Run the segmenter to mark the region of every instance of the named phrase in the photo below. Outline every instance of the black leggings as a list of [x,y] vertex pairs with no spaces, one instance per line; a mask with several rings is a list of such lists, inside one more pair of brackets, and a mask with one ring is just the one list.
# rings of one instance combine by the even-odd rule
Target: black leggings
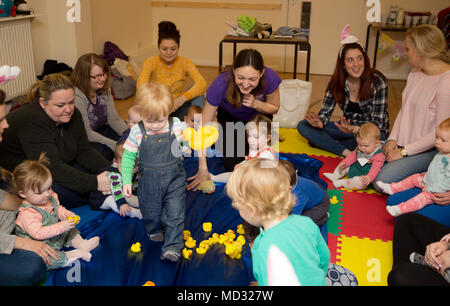
[[388,285],[430,285],[434,286],[438,285],[442,286],[446,286],[450,285],[441,275],[430,267],[419,264],[414,264],[410,262],[409,257],[413,251],[424,256],[427,245],[431,243],[437,242],[444,236],[450,232],[450,228],[422,215],[415,213],[407,213],[399,217],[395,225],[393,240],[393,267],[388,276]]

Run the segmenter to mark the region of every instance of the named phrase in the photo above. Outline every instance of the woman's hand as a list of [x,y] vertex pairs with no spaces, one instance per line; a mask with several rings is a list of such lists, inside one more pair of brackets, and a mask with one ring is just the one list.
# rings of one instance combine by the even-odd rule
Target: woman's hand
[[193,176],[189,178],[187,178],[188,181],[192,180],[192,182],[187,186],[187,190],[190,190],[197,191],[199,187],[199,184],[204,181],[212,179],[208,171],[208,169],[205,169],[199,168],[199,170],[196,175]]
[[97,175],[97,181],[98,185],[97,190],[103,192],[110,192],[110,183],[107,175],[107,171],[105,171]]
[[383,152],[386,154],[390,153],[392,151],[397,149],[398,147],[397,142],[394,140],[390,140],[386,141],[384,146],[383,147]]
[[396,148],[385,154],[386,156],[386,161],[389,162],[402,159],[403,157],[400,152],[401,152],[401,148],[397,148],[399,147]]
[[256,100],[253,94],[244,94],[242,100],[242,105],[251,108],[256,108],[258,103],[258,102],[257,98]]
[[344,119],[346,118],[342,116],[340,119],[340,122],[336,122],[334,123],[337,128],[344,133],[351,134],[357,134],[355,133],[359,130],[359,126],[353,126],[350,124],[350,120]]
[[448,192],[440,193],[434,193],[431,195],[431,199],[432,199],[434,203],[441,205],[450,205],[450,191],[446,191]]
[[31,251],[37,254],[43,259],[46,264],[51,265],[51,258],[52,258],[57,261],[58,257],[57,252],[43,241],[32,240],[30,239],[20,237],[16,237],[15,249],[21,249]]
[[426,263],[437,271],[441,271],[440,270],[442,266],[442,261],[439,257],[443,254],[448,250],[448,243],[447,243],[443,241],[438,241],[440,242],[436,242],[429,244],[426,248],[425,256],[424,258]]
[[312,126],[316,128],[323,128],[323,124],[318,115],[319,114],[313,113],[312,112],[306,114],[304,119]]

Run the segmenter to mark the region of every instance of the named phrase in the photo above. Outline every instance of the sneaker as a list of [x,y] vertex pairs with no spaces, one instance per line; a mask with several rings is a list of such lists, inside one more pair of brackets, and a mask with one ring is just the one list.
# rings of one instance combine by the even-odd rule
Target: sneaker
[[170,250],[169,250],[160,255],[160,259],[163,260],[168,260],[174,262],[178,262],[181,256],[181,254],[177,252]]
[[154,232],[156,233],[148,234],[149,239],[156,242],[160,242],[164,241],[164,232]]

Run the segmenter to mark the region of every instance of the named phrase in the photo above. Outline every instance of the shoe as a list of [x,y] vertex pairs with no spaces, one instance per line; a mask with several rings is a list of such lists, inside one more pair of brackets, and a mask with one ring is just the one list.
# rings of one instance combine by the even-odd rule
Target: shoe
[[164,232],[154,232],[156,233],[148,234],[149,239],[156,242],[160,242],[164,241]]
[[160,255],[160,259],[163,260],[168,260],[176,263],[177,262],[178,262],[181,256],[181,254],[177,252],[169,250]]

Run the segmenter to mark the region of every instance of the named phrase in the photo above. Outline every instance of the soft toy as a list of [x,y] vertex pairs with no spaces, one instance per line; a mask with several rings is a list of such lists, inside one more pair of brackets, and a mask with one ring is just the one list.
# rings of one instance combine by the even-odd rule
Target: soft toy
[[0,85],[7,82],[12,80],[16,78],[20,73],[20,68],[16,66],[10,67],[9,65],[5,65],[0,67]]
[[16,6],[14,6],[14,4],[12,0],[0,0],[0,17],[11,17],[9,16],[15,17],[16,15]]
[[237,23],[238,27],[247,33],[252,37],[256,37],[260,39],[263,38],[269,38],[272,33],[272,25],[267,23],[262,23],[258,22],[256,18],[247,16],[246,15],[242,15],[237,18]]

